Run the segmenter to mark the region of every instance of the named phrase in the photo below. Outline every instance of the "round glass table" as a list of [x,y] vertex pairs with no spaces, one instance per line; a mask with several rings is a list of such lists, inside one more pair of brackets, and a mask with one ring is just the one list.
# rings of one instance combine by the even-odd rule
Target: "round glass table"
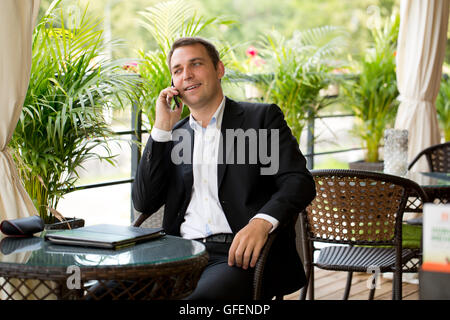
[[[88,248],[77,246],[57,245],[44,240],[43,235],[39,237],[23,238],[3,237],[0,243],[0,299],[94,299],[100,299],[106,295],[113,299],[141,300],[158,299],[180,299],[187,296],[194,290],[198,280],[208,260],[208,255],[202,243],[168,235],[160,238],[118,250],[111,250]],[[93,284],[103,290],[92,290]],[[114,291],[110,286],[114,282]]]

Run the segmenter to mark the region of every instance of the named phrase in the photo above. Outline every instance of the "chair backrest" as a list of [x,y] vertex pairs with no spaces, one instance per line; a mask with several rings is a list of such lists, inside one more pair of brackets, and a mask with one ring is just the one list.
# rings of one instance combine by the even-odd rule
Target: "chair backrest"
[[331,169],[327,170],[315,170],[311,171],[315,181],[317,194],[315,198],[306,210],[306,231],[310,240],[336,243],[382,245],[393,245],[401,242],[401,223],[407,200],[409,194],[417,193],[426,202],[427,198],[421,187],[413,181],[396,176],[375,172],[338,169]]
[[446,142],[444,143],[431,146],[421,151],[411,162],[408,167],[409,171],[417,161],[418,161],[424,154],[426,158],[431,172],[450,172],[450,142]]
[[152,214],[142,214],[136,211],[134,211],[134,215],[138,215],[136,219],[132,222],[132,226],[139,227],[149,228],[153,228],[162,227],[163,223],[164,210],[164,206],[163,205],[160,209]]

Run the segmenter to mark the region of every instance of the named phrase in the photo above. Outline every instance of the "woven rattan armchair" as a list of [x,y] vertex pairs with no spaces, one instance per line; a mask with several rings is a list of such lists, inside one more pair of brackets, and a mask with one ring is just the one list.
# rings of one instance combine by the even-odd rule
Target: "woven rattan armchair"
[[[393,299],[402,299],[402,273],[406,263],[413,258],[417,257],[417,251],[402,248],[402,219],[409,193],[414,193],[419,195],[425,203],[429,200],[419,185],[410,180],[399,177],[376,172],[349,170],[312,170],[316,185],[317,195],[301,216],[304,231],[305,267],[309,284],[301,292],[301,299],[305,299],[308,290],[310,299],[314,299],[314,266],[327,270],[348,272],[347,282],[344,294],[344,300],[349,296],[353,272],[361,272],[376,271],[380,273],[389,272],[394,272],[393,287]],[[340,245],[342,246],[331,245],[319,249],[314,246],[314,242],[321,242]],[[369,295],[369,300],[373,299],[376,285],[372,285]],[[318,258],[314,261],[314,254],[316,250],[320,250]]]
[[427,157],[426,158],[431,172],[450,172],[450,142],[445,142],[445,143],[433,145],[421,151],[411,162],[408,167],[409,171],[419,159],[423,156]]
[[[263,299],[264,277],[264,272],[266,263],[271,247],[277,236],[279,232],[272,232],[269,236],[267,241],[262,250],[255,266],[254,276],[253,281],[253,300],[259,300]],[[276,300],[283,300],[283,296],[276,296]]]

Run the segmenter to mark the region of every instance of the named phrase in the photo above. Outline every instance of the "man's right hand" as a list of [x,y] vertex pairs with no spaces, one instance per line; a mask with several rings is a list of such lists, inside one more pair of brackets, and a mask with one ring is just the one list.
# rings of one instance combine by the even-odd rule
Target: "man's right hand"
[[174,95],[179,95],[179,91],[173,87],[168,87],[161,91],[156,103],[156,111],[155,122],[154,126],[160,130],[171,131],[175,123],[179,121],[181,117],[181,113],[184,107],[182,106],[171,111],[170,104]]

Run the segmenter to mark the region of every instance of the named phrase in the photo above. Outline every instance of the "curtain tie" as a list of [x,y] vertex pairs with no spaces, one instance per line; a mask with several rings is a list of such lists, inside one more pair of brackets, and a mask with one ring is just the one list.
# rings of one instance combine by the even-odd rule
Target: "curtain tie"
[[406,97],[400,95],[399,94],[398,99],[400,102],[415,103],[428,103],[433,104],[434,102],[430,100],[423,99],[411,97],[412,98]]

